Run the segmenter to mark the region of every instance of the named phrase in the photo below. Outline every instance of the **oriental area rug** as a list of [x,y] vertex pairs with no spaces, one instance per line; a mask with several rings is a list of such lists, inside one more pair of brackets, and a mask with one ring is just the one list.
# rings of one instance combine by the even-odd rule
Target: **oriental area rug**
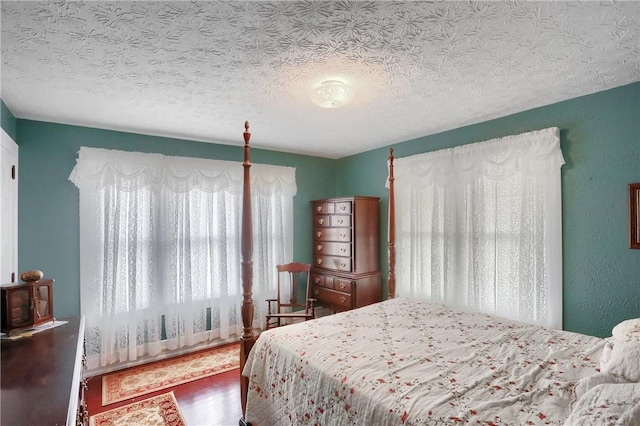
[[124,370],[103,376],[102,383],[102,406],[147,394],[210,376],[239,368],[239,344],[232,344],[179,357],[172,359],[160,361]]
[[173,392],[169,392],[157,396],[142,400],[100,413],[90,417],[89,422],[89,426],[186,426],[186,423],[179,409]]

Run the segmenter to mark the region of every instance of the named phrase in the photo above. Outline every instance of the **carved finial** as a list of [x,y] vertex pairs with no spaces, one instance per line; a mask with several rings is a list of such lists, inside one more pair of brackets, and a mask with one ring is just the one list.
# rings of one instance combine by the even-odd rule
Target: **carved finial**
[[393,150],[392,146],[389,150],[390,154],[390,157],[393,157]]
[[245,144],[248,144],[250,140],[251,134],[249,131],[249,122],[247,121],[246,120],[244,126],[245,128],[245,132],[243,133],[244,137]]

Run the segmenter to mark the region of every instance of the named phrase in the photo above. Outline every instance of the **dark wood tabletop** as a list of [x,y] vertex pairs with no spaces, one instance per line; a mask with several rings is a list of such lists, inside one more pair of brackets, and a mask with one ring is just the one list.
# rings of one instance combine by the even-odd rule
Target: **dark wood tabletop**
[[69,407],[78,396],[77,372],[79,341],[83,339],[82,332],[81,317],[61,319],[67,323],[15,340],[0,340],[1,362],[0,424],[10,426],[31,426],[66,425],[72,409],[74,414],[77,407]]

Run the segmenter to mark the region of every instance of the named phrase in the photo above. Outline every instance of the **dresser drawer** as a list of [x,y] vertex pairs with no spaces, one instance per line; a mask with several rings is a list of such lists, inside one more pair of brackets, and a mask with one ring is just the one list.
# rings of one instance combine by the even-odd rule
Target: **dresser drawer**
[[313,235],[315,240],[320,241],[351,242],[351,228],[314,228],[314,232]]
[[335,227],[350,227],[351,225],[351,216],[349,215],[332,215],[328,217],[330,218],[330,226]]
[[[313,202],[312,205],[313,213],[316,214],[326,214],[327,212],[327,203],[323,202]],[[333,207],[333,203],[329,203],[332,204]]]
[[319,215],[315,214],[313,218],[314,222],[314,227],[328,227],[332,226],[331,223],[331,217],[333,216],[327,215]]
[[327,276],[319,274],[316,274],[312,273],[311,278],[311,282],[315,288],[321,287],[326,288],[333,289],[334,285],[334,278],[331,276]]
[[348,294],[321,287],[315,287],[313,293],[315,298],[321,303],[323,302],[342,307],[350,309],[352,306],[352,298],[350,294]]
[[333,213],[339,214],[350,213],[352,212],[352,204],[349,200],[345,202],[337,202],[335,203],[335,207]]
[[345,293],[352,294],[353,292],[353,286],[354,282],[350,280],[339,278],[336,277],[333,282],[333,288],[337,291],[343,292]]
[[322,255],[343,256],[350,257],[352,253],[351,247],[351,243],[327,242],[316,242],[314,245],[314,253],[318,255]]
[[348,257],[330,256],[318,255],[314,255],[314,265],[318,267],[340,271],[348,272],[352,272],[352,259]]

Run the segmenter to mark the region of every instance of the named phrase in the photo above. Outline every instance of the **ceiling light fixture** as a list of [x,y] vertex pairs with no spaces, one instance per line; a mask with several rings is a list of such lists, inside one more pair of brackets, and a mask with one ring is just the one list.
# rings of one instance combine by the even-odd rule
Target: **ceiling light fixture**
[[353,99],[354,93],[353,87],[339,80],[328,80],[323,82],[318,86],[313,88],[311,92],[311,100],[317,105],[324,108],[337,108],[345,105]]

